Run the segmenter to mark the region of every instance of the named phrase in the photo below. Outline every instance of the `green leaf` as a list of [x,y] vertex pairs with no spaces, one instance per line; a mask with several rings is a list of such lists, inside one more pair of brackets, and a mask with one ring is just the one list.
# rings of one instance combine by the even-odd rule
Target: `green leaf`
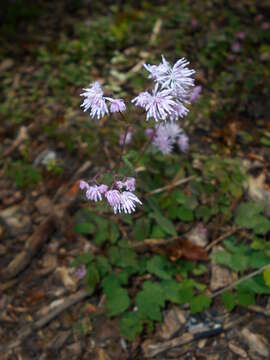
[[232,255],[230,254],[226,251],[220,250],[222,251],[216,251],[211,254],[211,258],[215,263],[228,266],[229,267],[231,267],[231,263]]
[[263,251],[256,251],[252,253],[249,258],[250,267],[251,267],[254,269],[258,269],[264,266],[269,263],[270,265],[270,257],[267,257],[264,253]]
[[244,281],[235,288],[239,291],[247,292],[251,292],[257,294],[268,294],[270,293],[270,289],[266,286],[262,275],[261,274],[249,279],[248,279]]
[[245,307],[248,307],[250,305],[255,305],[255,298],[254,293],[253,293],[246,291],[238,291],[237,296],[237,300],[239,304]]
[[108,233],[108,237],[111,243],[114,244],[117,240],[119,238],[120,234],[118,227],[114,222],[110,222],[109,224]]
[[237,272],[238,271],[242,271],[246,270],[249,266],[249,257],[244,255],[240,253],[236,253],[232,255],[231,259],[231,263],[230,265],[233,270]]
[[234,294],[228,291],[224,291],[226,292],[222,293],[221,298],[223,302],[225,307],[228,311],[232,311],[234,308],[236,304],[236,298]]
[[143,289],[137,294],[136,299],[136,304],[138,307],[138,312],[140,316],[145,319],[160,321],[162,320],[161,308],[165,305],[165,297],[164,293],[160,284],[148,281],[143,284]]
[[91,223],[82,223],[80,224],[75,224],[74,226],[74,230],[76,233],[88,235],[89,234],[93,234],[95,230],[95,226]]
[[106,258],[103,256],[97,256],[96,261],[96,265],[98,270],[101,277],[103,277],[111,270],[111,266],[108,262],[107,258]]
[[269,267],[265,269],[263,274],[264,280],[266,285],[270,288],[270,267]]
[[173,236],[177,236],[177,233],[174,225],[170,220],[165,217],[159,212],[155,211],[155,212],[152,216],[152,218],[156,220],[156,221],[164,231],[166,233]]
[[162,238],[166,237],[166,234],[165,233],[159,225],[154,225],[152,229],[151,236],[151,238]]
[[195,267],[192,271],[192,272],[195,276],[199,276],[203,274],[208,270],[207,266],[206,266],[203,264],[199,264],[199,265]]
[[137,269],[138,267],[138,261],[136,252],[133,249],[129,248],[121,248],[117,251],[119,251],[119,257],[116,263],[116,265],[123,268],[132,267]]
[[113,265],[117,264],[118,261],[120,257],[119,250],[119,248],[115,246],[111,246],[109,249],[108,253],[109,255],[109,259],[112,265],[113,263]]
[[72,263],[72,266],[76,267],[83,264],[86,265],[90,264],[93,260],[93,256],[92,254],[88,252],[89,253],[84,253],[81,255],[75,258]]
[[109,237],[108,225],[109,225],[108,221],[106,221],[102,219],[98,219],[97,221],[97,225],[98,225],[96,233],[94,239],[94,241],[96,245],[100,245],[106,241]]
[[255,234],[259,234],[263,235],[268,233],[270,230],[270,221],[265,217],[261,215],[256,217],[256,222],[253,227]]
[[263,210],[263,205],[258,203],[252,202],[246,202],[248,203],[243,203],[239,205],[236,212],[236,216],[235,220],[236,224],[248,229],[254,229],[256,233],[263,233],[261,234],[268,232],[270,229],[270,224],[269,220],[265,218],[261,215],[259,215]]
[[191,300],[190,305],[190,307],[191,313],[195,313],[200,312],[210,307],[211,302],[211,298],[209,296],[205,295],[199,295],[197,296]]
[[120,321],[120,327],[121,333],[123,337],[130,341],[133,341],[137,335],[138,335],[142,332],[143,328],[142,320],[138,318],[137,314],[133,312],[129,312],[125,314],[124,314]]
[[117,315],[126,311],[130,304],[130,300],[126,289],[122,288],[118,286],[112,286],[109,291],[107,289],[106,296],[106,302],[108,310],[108,314],[109,316],[113,316]]
[[91,295],[94,291],[100,279],[99,273],[95,265],[94,264],[90,264],[87,268],[87,273],[85,277],[85,282],[88,290]]
[[194,220],[194,214],[192,210],[184,206],[180,206],[178,209],[178,211],[177,218],[185,222],[190,222]]
[[150,219],[146,217],[139,219],[136,222],[134,229],[134,237],[136,241],[141,241],[145,239],[149,236],[150,231],[151,223]]
[[190,302],[194,296],[194,289],[193,291],[192,287],[188,287],[184,288],[181,288],[179,292],[179,303],[183,305]]
[[173,303],[179,304],[183,304],[180,293],[181,289],[179,282],[178,282],[174,280],[166,280],[161,283],[161,284],[165,297],[165,299],[172,302]]
[[171,267],[171,263],[163,256],[158,255],[154,255],[147,263],[147,269],[150,273],[155,275],[160,278],[165,280],[171,278],[171,276],[168,272],[168,271]]

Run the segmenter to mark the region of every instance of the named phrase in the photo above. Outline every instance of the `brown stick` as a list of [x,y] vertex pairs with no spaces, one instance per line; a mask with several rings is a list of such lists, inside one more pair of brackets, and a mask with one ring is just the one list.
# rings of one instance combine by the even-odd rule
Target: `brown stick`
[[53,206],[51,215],[48,216],[41,224],[33,234],[27,241],[25,248],[11,261],[6,270],[3,271],[3,275],[6,280],[11,279],[15,277],[28,266],[31,260],[37,253],[41,249],[43,245],[54,231],[57,226],[61,228],[65,226],[65,215],[67,211],[76,199],[77,193],[73,191],[74,182],[90,167],[91,163],[87,161],[78,169],[67,185],[66,184],[58,190],[54,198],[55,204],[60,197],[60,203]]
[[70,296],[63,300],[63,302],[43,317],[38,320],[32,324],[20,329],[16,340],[12,342],[5,347],[5,346],[0,347],[0,352],[8,352],[16,347],[21,345],[22,341],[32,334],[32,332],[36,331],[42,328],[52,321],[56,317],[62,313],[63,311],[67,309],[90,296],[89,292],[87,290],[83,289],[74,294],[70,295]]
[[159,188],[149,192],[146,194],[147,196],[152,195],[163,192],[163,191],[170,190],[178,186],[188,182],[194,178],[195,178],[195,176],[192,176],[182,179],[179,180],[166,186]]
[[219,237],[213,241],[206,247],[206,251],[208,251],[214,247],[216,245],[222,241],[229,236],[230,236],[240,230],[240,229],[241,228],[237,227],[224,234]]
[[18,275],[21,271],[25,269],[34,255],[39,251],[42,246],[53,232],[55,228],[54,216],[49,216],[39,227],[34,233],[28,240],[26,244],[25,249],[14,258],[9,264],[7,268],[3,273],[4,278],[8,280]]
[[[204,333],[199,334],[197,332],[195,335],[188,332],[182,335],[171,340],[166,341],[161,343],[151,343],[147,341],[142,345],[143,350],[145,358],[152,358],[170,349],[175,347],[179,347],[200,339],[205,338],[209,336],[214,334],[207,331]],[[227,323],[225,323],[220,332],[217,332],[217,335],[230,329],[234,327],[240,323],[246,320],[250,316],[249,314]]]

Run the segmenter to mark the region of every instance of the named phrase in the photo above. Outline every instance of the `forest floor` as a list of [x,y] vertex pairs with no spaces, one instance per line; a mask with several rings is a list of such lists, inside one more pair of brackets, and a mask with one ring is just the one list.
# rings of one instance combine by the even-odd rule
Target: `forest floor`
[[[20,1],[7,5],[0,30],[0,77],[1,81],[0,128],[0,238],[0,359],[56,359],[208,359],[270,359],[270,271],[270,117],[270,7],[267,1],[175,1],[144,1],[140,6],[131,1],[101,4],[97,1],[65,2]],[[82,89],[95,80],[100,80],[107,90],[129,100],[145,89],[147,81],[143,63],[158,64],[162,54],[171,62],[185,56],[196,71],[196,85],[202,85],[202,92],[182,124],[191,141],[188,154],[175,152],[167,158],[150,151],[141,160],[138,169],[138,195],[145,204],[133,217],[114,215],[107,209],[90,205],[78,191],[78,180],[93,177],[99,168],[114,167],[119,157],[119,127],[109,123],[108,127],[96,126],[80,108]],[[131,158],[142,145],[143,131],[138,129],[138,138],[131,146]],[[88,275],[82,280],[76,266],[87,266]],[[138,119],[140,114],[131,110],[127,115]]]

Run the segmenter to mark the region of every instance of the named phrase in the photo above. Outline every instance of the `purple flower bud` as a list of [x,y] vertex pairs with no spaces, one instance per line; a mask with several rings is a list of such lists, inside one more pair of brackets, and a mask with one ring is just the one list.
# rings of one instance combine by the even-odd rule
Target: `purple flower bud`
[[99,186],[95,185],[91,186],[89,186],[88,190],[86,192],[86,196],[88,200],[91,200],[97,202],[102,200],[102,196],[100,190],[99,191]]
[[111,102],[110,109],[111,113],[120,112],[124,112],[126,110],[126,106],[123,100],[121,99],[119,99],[105,98]]
[[89,184],[83,180],[80,180],[80,188],[81,190],[88,189],[89,188]]
[[86,274],[86,269],[85,265],[82,265],[77,269],[76,274],[77,278],[80,279],[84,278]]
[[243,31],[241,32],[236,33],[236,37],[240,40],[244,40],[246,36],[246,33]]
[[126,190],[131,191],[135,191],[136,187],[136,179],[132,177],[131,177],[127,178],[127,179],[124,184],[126,189]]
[[150,140],[153,135],[154,131],[154,129],[148,128],[145,130],[145,134]]

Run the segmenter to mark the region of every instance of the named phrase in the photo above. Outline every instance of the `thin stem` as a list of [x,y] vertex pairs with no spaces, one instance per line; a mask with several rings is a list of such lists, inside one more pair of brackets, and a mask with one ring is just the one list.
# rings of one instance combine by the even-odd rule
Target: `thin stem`
[[152,143],[153,140],[156,135],[161,123],[159,123],[157,127],[156,126],[152,134],[149,138],[149,139],[143,147],[140,152],[137,160],[136,161],[136,162],[140,162],[139,161],[145,153],[148,148]]
[[130,126],[129,122],[128,124],[127,121],[127,120],[125,116],[122,112],[119,112],[121,116],[127,125],[125,129],[123,140],[123,141],[119,158],[117,166],[115,170],[116,173],[119,169],[122,162],[125,149],[126,145],[126,140]]
[[266,264],[261,268],[239,279],[230,285],[226,287],[211,294],[211,298],[214,298],[226,291],[229,290],[230,290],[241,283],[261,273],[266,269],[270,267],[270,264]]

